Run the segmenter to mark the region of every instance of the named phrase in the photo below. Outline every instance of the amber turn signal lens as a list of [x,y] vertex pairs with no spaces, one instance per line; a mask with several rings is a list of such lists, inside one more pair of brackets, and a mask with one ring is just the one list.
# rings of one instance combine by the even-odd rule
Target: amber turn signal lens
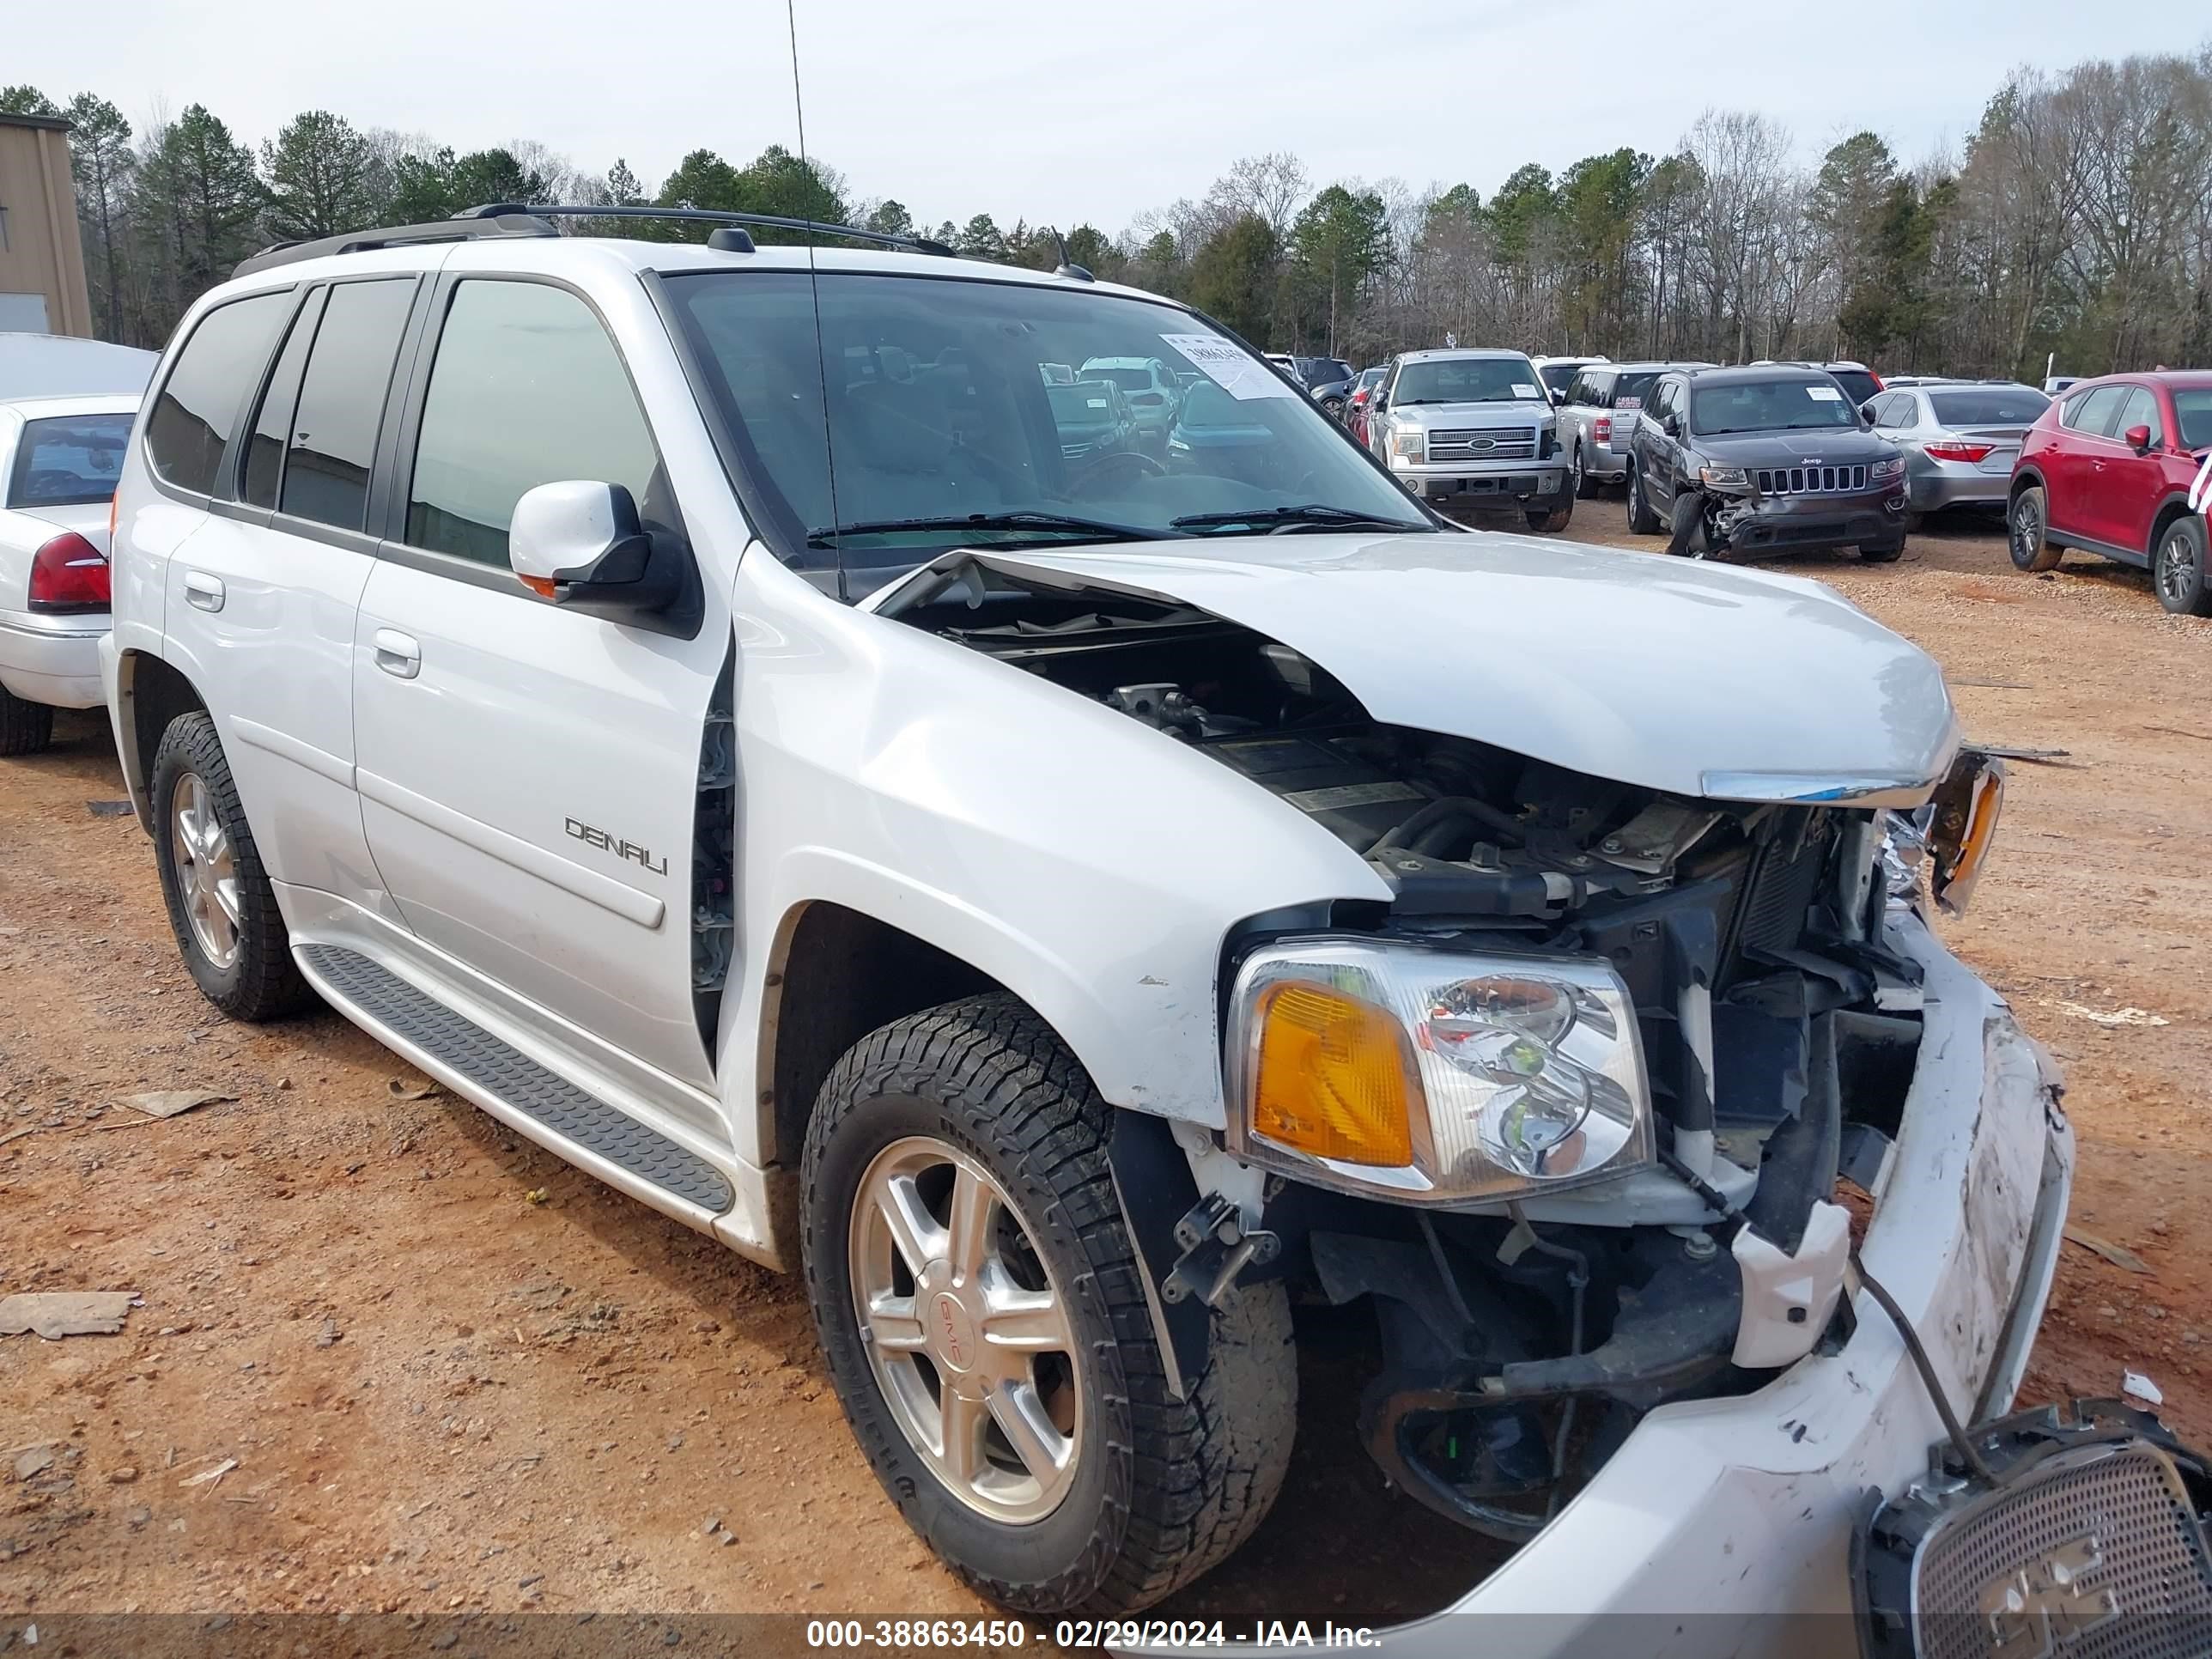
[[1934,861],[1930,890],[1943,910],[1954,915],[1965,910],[1993,844],[2003,801],[2005,775],[2002,763],[1990,757],[1966,753],[1935,798],[1936,812],[1929,840]]
[[1400,1022],[1386,1010],[1353,996],[1314,984],[1288,981],[1270,988],[1262,994],[1250,1121],[1253,1133],[1278,1146],[1321,1158],[1361,1165],[1407,1166],[1413,1162],[1412,1116],[1418,1096],[1413,1060]]

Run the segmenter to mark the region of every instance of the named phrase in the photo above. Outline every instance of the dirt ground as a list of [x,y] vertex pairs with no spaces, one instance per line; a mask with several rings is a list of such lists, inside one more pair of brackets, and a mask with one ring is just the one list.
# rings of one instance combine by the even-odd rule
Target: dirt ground
[[[186,1610],[744,1612],[975,1615],[987,1610],[934,1565],[879,1492],[842,1424],[798,1289],[614,1194],[422,1081],[334,1014],[258,1030],[223,1022],[195,994],[166,928],[149,842],[129,816],[104,722],[70,716],[50,754],[0,763],[0,1288],[135,1290],[144,1298],[118,1336],[0,1337],[0,1608],[33,1613]],[[1833,584],[1942,659],[1972,738],[2069,751],[2062,763],[2015,766],[1996,857],[1971,915],[1945,931],[2065,1061],[2082,1158],[2071,1222],[2120,1261],[2069,1243],[2028,1397],[2118,1393],[2124,1367],[2153,1376],[2184,1433],[2212,1443],[2212,1308],[2202,1266],[2212,1245],[2211,1071],[2212,624],[2165,617],[2140,574],[2073,556],[2053,579],[2016,574],[1995,532],[1970,526],[1923,533],[1892,568],[1815,555],[1783,565]],[[1443,1604],[1495,1559],[1491,1547],[1389,1493],[1349,1435],[1358,1374],[1351,1327],[1309,1319],[1301,1447],[1285,1498],[1253,1546],[1170,1609],[1193,1614],[1388,1622]],[[161,1121],[113,1103],[134,1091],[201,1088],[234,1097]],[[1582,504],[1571,536],[1632,544],[1613,499]]]

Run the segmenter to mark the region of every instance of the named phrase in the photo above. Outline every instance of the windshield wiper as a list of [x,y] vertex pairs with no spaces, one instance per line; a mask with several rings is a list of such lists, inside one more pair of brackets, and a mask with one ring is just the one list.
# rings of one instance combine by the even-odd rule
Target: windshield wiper
[[1003,512],[859,521],[811,529],[806,533],[809,546],[830,546],[836,538],[868,534],[912,532],[1011,531],[1033,529],[1077,532],[1101,539],[1130,540],[1165,538],[1168,532],[1083,517],[1030,509]]
[[1430,527],[1421,523],[1392,520],[1361,511],[1320,503],[1304,504],[1183,515],[1170,521],[1176,529],[1201,529],[1235,525],[1267,525],[1278,529],[1303,524],[1346,527],[1369,526],[1419,532]]

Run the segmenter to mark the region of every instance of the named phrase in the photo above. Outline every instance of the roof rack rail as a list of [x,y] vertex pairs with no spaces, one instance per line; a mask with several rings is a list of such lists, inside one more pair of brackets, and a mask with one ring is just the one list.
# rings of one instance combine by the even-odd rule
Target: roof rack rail
[[[581,218],[629,218],[708,223],[726,227],[755,226],[854,240],[944,257],[957,257],[955,250],[936,240],[805,219],[745,212],[640,205],[544,204],[492,204],[465,210],[456,218],[468,220],[526,216],[547,220],[558,216]],[[720,245],[731,252],[752,252],[750,237],[739,247],[734,236]]]
[[317,258],[389,247],[509,237],[547,237],[559,234],[550,222],[513,210],[504,210],[500,214],[436,221],[418,224],[366,229],[311,240],[277,243],[237,263],[230,273],[233,277],[251,275],[276,266]]

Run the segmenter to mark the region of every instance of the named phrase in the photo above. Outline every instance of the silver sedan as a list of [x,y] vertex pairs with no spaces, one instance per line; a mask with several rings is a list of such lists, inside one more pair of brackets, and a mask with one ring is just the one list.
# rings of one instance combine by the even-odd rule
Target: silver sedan
[[1899,447],[1907,462],[1909,528],[1929,514],[1953,507],[2003,509],[2014,465],[2027,429],[2049,405],[2049,398],[2032,387],[2010,382],[1929,381],[1885,391],[1867,405],[1876,432]]

